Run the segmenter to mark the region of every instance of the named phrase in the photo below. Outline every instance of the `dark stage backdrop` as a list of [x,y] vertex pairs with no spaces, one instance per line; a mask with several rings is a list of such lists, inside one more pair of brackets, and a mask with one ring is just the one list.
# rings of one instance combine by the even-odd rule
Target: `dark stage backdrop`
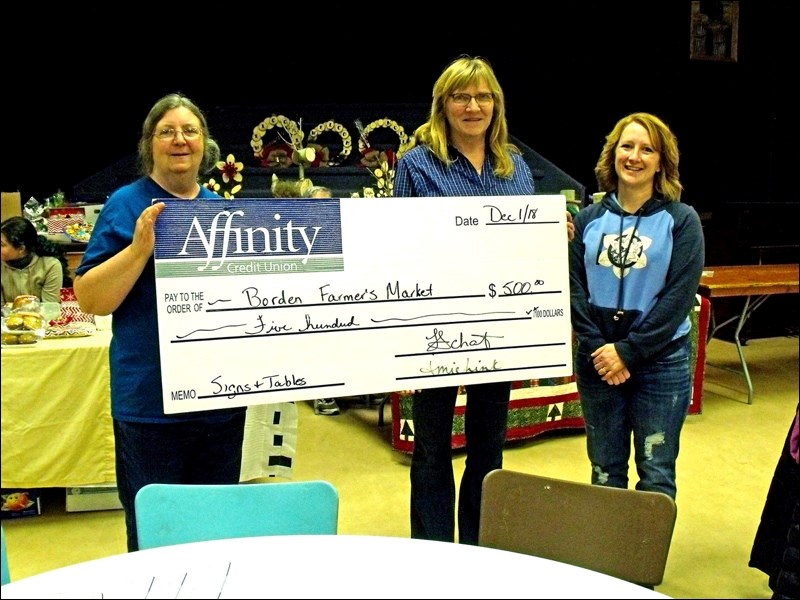
[[[593,168],[606,134],[620,116],[639,109],[660,114],[677,132],[682,152],[681,173],[686,189],[684,200],[706,211],[728,202],[798,199],[787,174],[795,169],[796,135],[789,137],[787,78],[790,55],[796,71],[796,12],[796,2],[741,1],[738,62],[697,61],[689,59],[690,1],[668,1],[647,3],[558,3],[558,7],[529,6],[524,21],[507,14],[417,25],[401,16],[374,18],[365,13],[341,25],[322,16],[279,17],[263,9],[265,15],[249,15],[243,7],[228,16],[142,14],[126,33],[117,32],[119,18],[101,27],[68,25],[52,14],[45,24],[30,9],[18,8],[6,17],[2,70],[4,105],[0,121],[2,146],[2,188],[42,199],[61,188],[69,197],[72,186],[135,151],[143,119],[154,101],[166,92],[183,91],[208,112],[216,106],[281,103],[416,103],[429,101],[434,80],[449,61],[462,52],[489,57],[506,91],[510,132],[595,192]],[[449,41],[441,41],[442,27],[448,29]]]

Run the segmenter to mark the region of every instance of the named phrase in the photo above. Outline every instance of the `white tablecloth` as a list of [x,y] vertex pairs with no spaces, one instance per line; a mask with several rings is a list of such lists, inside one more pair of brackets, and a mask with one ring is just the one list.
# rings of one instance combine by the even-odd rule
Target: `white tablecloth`
[[662,594],[609,576],[557,562],[500,550],[449,543],[391,537],[331,535],[327,536],[270,536],[221,540],[164,547],[104,558],[59,569],[7,584],[2,589],[3,598],[402,598],[664,598]]

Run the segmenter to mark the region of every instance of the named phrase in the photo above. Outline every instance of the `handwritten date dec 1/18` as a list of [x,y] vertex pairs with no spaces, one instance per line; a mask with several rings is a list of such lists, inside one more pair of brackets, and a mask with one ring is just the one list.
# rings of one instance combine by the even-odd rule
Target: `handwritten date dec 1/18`
[[[496,205],[484,205],[483,207],[487,212],[487,222],[491,224],[524,224],[536,221],[538,209],[527,204],[524,208],[518,208],[516,211],[506,212],[506,210]],[[460,216],[456,215],[455,220],[455,226],[477,226],[481,225],[479,218],[474,216]]]

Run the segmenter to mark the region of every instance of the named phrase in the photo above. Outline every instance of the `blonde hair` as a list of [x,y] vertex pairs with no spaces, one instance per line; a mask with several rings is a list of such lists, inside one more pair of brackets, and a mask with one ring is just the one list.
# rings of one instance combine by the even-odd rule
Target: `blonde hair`
[[672,201],[680,201],[681,194],[683,187],[679,179],[679,153],[677,139],[666,123],[654,115],[642,112],[636,112],[628,115],[619,120],[608,135],[594,170],[600,191],[607,192],[616,190],[618,186],[618,177],[615,167],[615,152],[623,131],[630,123],[637,123],[646,129],[656,151],[660,153],[661,163],[661,170],[655,174],[654,183],[655,192]]
[[514,163],[510,153],[521,153],[517,146],[509,142],[509,137],[506,119],[504,94],[488,60],[482,57],[473,57],[461,55],[448,65],[434,84],[431,108],[428,121],[419,126],[415,132],[415,142],[427,146],[446,166],[452,163],[448,150],[448,124],[445,109],[447,98],[456,91],[477,82],[484,82],[490,88],[494,101],[494,108],[492,121],[487,132],[487,146],[492,159],[493,171],[498,177],[509,178],[514,174]]

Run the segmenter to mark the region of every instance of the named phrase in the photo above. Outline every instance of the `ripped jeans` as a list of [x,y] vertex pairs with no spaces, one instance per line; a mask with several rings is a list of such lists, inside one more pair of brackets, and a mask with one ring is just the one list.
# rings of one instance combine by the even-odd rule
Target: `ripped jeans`
[[676,499],[676,461],[679,451],[680,435],[691,401],[692,385],[689,361],[690,355],[689,336],[686,336],[686,343],[670,354],[631,369],[631,378],[622,385],[612,386],[603,381],[593,367],[591,357],[583,353],[577,353],[575,367],[578,388],[587,434],[587,450],[592,469],[591,484],[627,489],[632,434],[636,468],[639,480],[635,487],[639,490],[663,492]]

